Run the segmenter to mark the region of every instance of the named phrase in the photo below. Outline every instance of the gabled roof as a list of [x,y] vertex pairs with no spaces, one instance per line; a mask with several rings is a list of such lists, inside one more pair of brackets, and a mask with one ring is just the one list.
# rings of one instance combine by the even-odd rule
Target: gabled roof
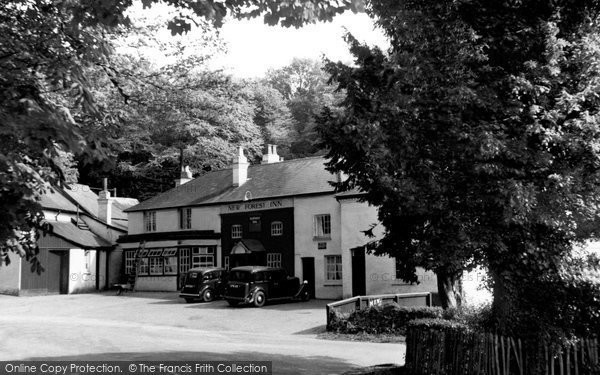
[[[72,184],[62,190],[86,211],[95,217],[99,217],[98,199],[98,195],[92,191],[90,187],[86,185],[76,184]],[[113,199],[112,216],[113,220],[127,220],[127,216],[123,211],[126,209],[139,203],[136,199],[115,197]]]
[[71,222],[50,222],[52,229],[50,233],[76,245],[84,249],[97,248],[109,248],[113,247],[111,243],[104,239],[96,235],[89,230],[79,228],[77,225]]
[[243,201],[246,193],[250,192],[253,200],[316,194],[334,193],[334,189],[331,183],[337,180],[336,176],[327,171],[324,165],[327,159],[320,157],[312,157],[269,164],[254,165],[248,168],[248,181],[239,187],[233,186],[232,168],[210,172],[182,185],[160,194],[126,210],[128,212],[190,206],[217,204]]

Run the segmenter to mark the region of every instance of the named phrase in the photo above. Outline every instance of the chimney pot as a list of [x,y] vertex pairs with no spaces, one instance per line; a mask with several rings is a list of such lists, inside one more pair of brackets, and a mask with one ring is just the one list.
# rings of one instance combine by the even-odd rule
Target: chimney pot
[[283,158],[280,158],[277,153],[277,146],[275,145],[268,144],[267,147],[267,154],[263,155],[261,164],[266,164],[275,163],[279,162],[283,160]]
[[247,180],[247,175],[249,164],[244,154],[242,146],[240,146],[238,150],[238,155],[233,161],[232,171],[233,177],[233,186],[240,186],[244,184]]
[[107,178],[103,178],[103,190],[99,192],[98,199],[98,218],[102,221],[106,222],[108,224],[112,224],[112,204],[113,198],[111,198],[111,194],[108,190],[108,185]]

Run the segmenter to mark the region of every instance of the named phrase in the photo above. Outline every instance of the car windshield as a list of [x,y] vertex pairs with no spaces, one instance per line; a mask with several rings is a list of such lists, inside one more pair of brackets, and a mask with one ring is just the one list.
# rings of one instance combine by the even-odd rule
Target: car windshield
[[229,276],[229,280],[232,281],[237,281],[246,282],[250,281],[250,273],[245,271],[232,271]]

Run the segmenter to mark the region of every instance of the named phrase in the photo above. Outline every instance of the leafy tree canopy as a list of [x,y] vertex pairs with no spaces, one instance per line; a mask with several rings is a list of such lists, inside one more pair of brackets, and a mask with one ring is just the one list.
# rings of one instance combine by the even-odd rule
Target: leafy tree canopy
[[[546,275],[559,272],[560,264],[575,243],[594,234],[580,229],[598,217],[600,129],[598,125],[598,72],[599,52],[596,2],[520,1],[516,2],[476,1],[401,1],[382,0],[369,2],[369,11],[392,40],[388,54],[361,44],[347,36],[357,66],[329,63],[327,69],[346,92],[345,113],[324,113],[320,120],[320,132],[332,156],[331,170],[345,172],[349,177],[339,188],[359,188],[366,192],[365,200],[380,207],[378,216],[386,229],[384,238],[375,244],[373,251],[398,257],[405,280],[416,281],[415,267],[437,271],[439,291],[446,305],[453,305],[456,278],[464,270],[479,264],[487,266],[494,277],[495,311],[503,329],[541,325],[534,317],[544,306],[529,303],[527,296]],[[509,319],[515,311],[528,311],[524,319]]]
[[[50,186],[64,181],[64,173],[58,160],[63,152],[84,154],[83,162],[107,158],[105,134],[117,131],[118,119],[106,115],[97,104],[89,86],[89,72],[92,67],[104,66],[110,78],[112,46],[111,37],[116,31],[127,32],[130,21],[125,12],[132,4],[132,0],[110,0],[99,2],[80,2],[48,0],[19,0],[0,4],[0,117],[2,141],[0,148],[0,178],[2,189],[1,202],[5,212],[0,222],[0,253],[2,260],[7,260],[7,252],[12,250],[34,262],[34,268],[41,269],[35,258],[37,252],[35,228],[40,228],[43,222],[40,207],[36,198]],[[304,0],[295,2],[230,0],[219,2],[205,0],[189,1],[170,0],[165,3],[190,12],[179,15],[169,22],[168,27],[174,35],[189,31],[197,15],[219,26],[227,14],[241,19],[263,15],[266,23],[298,27],[309,22],[328,20],[347,9],[359,11],[359,0],[315,1]],[[143,0],[144,6],[153,6],[157,0]],[[68,109],[74,106],[80,110],[76,115]]]

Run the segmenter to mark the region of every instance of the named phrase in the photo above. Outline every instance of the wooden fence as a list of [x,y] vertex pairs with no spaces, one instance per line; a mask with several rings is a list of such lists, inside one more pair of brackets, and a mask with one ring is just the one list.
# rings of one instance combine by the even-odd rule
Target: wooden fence
[[343,315],[349,316],[352,312],[365,309],[372,306],[384,305],[393,302],[401,306],[431,306],[432,302],[432,297],[430,292],[423,292],[421,293],[387,294],[379,295],[357,296],[327,304],[326,308],[327,320],[327,327],[330,327],[331,319],[333,310]]
[[529,375],[537,374],[550,375],[577,375],[600,374],[599,350],[597,338],[581,339],[576,342],[557,348],[538,342],[525,344],[522,340],[489,333],[476,333],[457,330],[444,330],[409,327],[407,334],[406,366],[411,375]]

